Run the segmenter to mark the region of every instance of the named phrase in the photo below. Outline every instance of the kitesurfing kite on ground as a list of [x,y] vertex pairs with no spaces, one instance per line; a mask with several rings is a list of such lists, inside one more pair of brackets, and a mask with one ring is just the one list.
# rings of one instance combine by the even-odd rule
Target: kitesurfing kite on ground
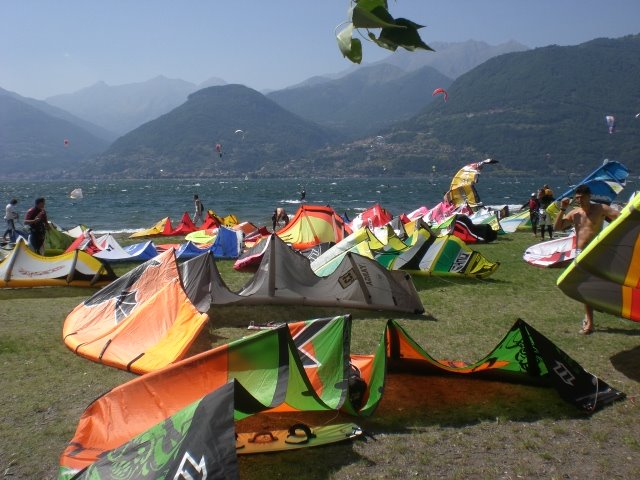
[[110,267],[85,252],[77,250],[59,255],[48,257],[34,253],[27,245],[25,240],[20,237],[10,255],[0,263],[0,288],[38,287],[45,286],[69,286],[92,287],[104,286],[114,280],[116,276]]
[[[397,372],[419,375],[440,374],[451,378],[475,378],[527,383],[555,388],[562,398],[584,412],[591,413],[617,400],[624,398],[624,394],[584,369],[543,335],[522,320],[517,320],[499,344],[485,357],[474,363],[435,359],[412,338],[407,330],[393,319],[387,322],[374,354],[356,354],[351,352],[352,318],[348,315],[337,316],[281,325],[196,355],[163,369],[143,375],[113,389],[90,404],[82,414],[73,438],[61,456],[59,479],[67,480],[93,464],[109,471],[109,466],[125,468],[127,472],[149,470],[153,478],[194,478],[173,475],[180,472],[186,443],[194,446],[194,465],[217,464],[219,475],[212,478],[230,478],[220,472],[235,472],[233,452],[243,445],[236,442],[231,423],[231,414],[238,420],[263,412],[295,413],[296,417],[305,419],[304,412],[341,411],[349,415],[370,416],[382,400],[387,376]],[[214,400],[210,396],[225,388],[222,399]],[[205,445],[216,445],[216,452],[204,453]],[[94,474],[75,478],[114,478],[98,476]],[[143,443],[140,436],[155,430]],[[201,407],[210,400],[214,402],[203,412]],[[229,382],[235,382],[235,395],[230,389]],[[213,428],[203,430],[199,428],[204,423]],[[156,471],[169,472],[159,477]]]

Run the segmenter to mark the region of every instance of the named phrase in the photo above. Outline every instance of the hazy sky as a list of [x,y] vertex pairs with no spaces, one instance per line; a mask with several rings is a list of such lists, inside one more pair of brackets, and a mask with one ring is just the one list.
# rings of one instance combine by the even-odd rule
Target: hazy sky
[[[200,83],[211,77],[219,77],[230,83],[242,83],[257,90],[283,88],[315,75],[342,71],[352,65],[339,53],[334,35],[334,28],[347,18],[348,0],[0,0],[0,87],[30,97],[42,99],[52,95],[73,92],[102,80],[111,86],[145,81],[158,75]],[[556,44],[573,45],[599,37],[617,37],[640,32],[640,0],[390,0],[390,12],[396,17],[403,16],[427,26],[420,31],[425,43],[481,40],[494,45],[512,40],[534,47]],[[378,60],[391,53],[364,41],[364,63]]]

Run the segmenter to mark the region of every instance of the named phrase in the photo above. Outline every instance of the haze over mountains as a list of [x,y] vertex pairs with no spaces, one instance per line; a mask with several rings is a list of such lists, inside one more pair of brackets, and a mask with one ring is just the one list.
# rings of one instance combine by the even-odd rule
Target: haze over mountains
[[206,87],[227,84],[224,80],[214,77],[198,85],[182,80],[158,76],[148,81],[137,83],[114,86],[110,86],[103,82],[98,83],[74,93],[53,96],[46,99],[47,103],[65,110],[73,114],[120,136],[149,121],[154,119],[180,105],[185,102],[189,94]]
[[[489,156],[500,159],[504,169],[538,171],[563,169],[556,162],[590,165],[608,157],[632,166],[638,163],[638,122],[629,121],[640,102],[637,84],[639,37],[635,35],[613,40],[602,39],[572,47],[548,47],[532,50],[515,43],[492,47],[477,41],[439,46],[441,56],[398,52],[382,62],[348,70],[336,75],[319,76],[282,90],[262,94],[245,86],[229,85],[217,77],[201,85],[159,77],[143,83],[111,87],[99,83],[75,93],[51,97],[45,103],[0,90],[0,176],[26,176],[45,167],[54,176],[150,177],[172,175],[189,176],[248,175],[330,175],[427,174],[433,166],[457,165]],[[618,115],[620,128],[614,135],[602,134],[604,114]],[[450,96],[448,103],[430,95],[435,87],[447,88]],[[217,143],[223,145],[223,158],[214,151]]]

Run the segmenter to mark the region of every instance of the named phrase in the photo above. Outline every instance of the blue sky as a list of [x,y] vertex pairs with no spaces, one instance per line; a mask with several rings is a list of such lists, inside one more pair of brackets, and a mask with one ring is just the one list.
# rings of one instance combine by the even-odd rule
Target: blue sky
[[[282,88],[315,75],[338,72],[352,66],[338,51],[334,36],[334,28],[347,18],[348,0],[145,0],[1,0],[0,5],[0,87],[31,97],[42,99],[52,95],[72,92],[101,81],[114,85],[144,81],[159,75],[200,83],[211,77],[219,77],[230,83],[242,83],[258,90]],[[427,26],[420,33],[425,43],[481,40],[493,45],[514,40],[531,47],[551,45],[573,45],[599,37],[617,37],[640,32],[640,0],[390,0],[391,15],[402,16]],[[364,63],[379,60],[390,53],[365,42]]]

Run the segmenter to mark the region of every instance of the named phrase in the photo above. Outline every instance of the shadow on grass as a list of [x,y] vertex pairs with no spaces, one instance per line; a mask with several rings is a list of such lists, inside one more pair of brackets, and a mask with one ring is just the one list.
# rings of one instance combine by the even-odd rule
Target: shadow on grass
[[419,276],[417,275],[412,277],[415,288],[418,292],[441,288],[447,288],[451,286],[472,286],[477,285],[480,283],[498,285],[511,283],[504,280],[492,278],[485,278],[481,279],[470,277],[442,276]]
[[274,473],[278,472],[276,478],[286,478],[312,480],[320,480],[332,478],[335,473],[346,467],[363,465],[370,466],[372,462],[355,451],[354,442],[366,441],[366,437],[361,435],[360,439],[309,448],[279,452],[273,454],[239,455],[239,477],[243,479],[257,479],[274,478]]
[[70,287],[40,287],[26,288],[4,289],[0,290],[0,300],[31,299],[54,298],[69,298],[76,297],[87,298],[93,296],[100,288]]
[[620,334],[632,336],[640,336],[640,328],[633,328],[627,329],[621,328],[601,327],[595,326],[595,333],[603,333]]
[[[384,395],[379,407],[371,417],[351,417],[335,412],[287,414],[288,424],[284,415],[271,414],[258,416],[249,427],[240,424],[237,431],[255,431],[282,428],[297,422],[302,422],[314,426],[330,423],[353,422],[362,427],[373,439],[362,436],[360,441],[375,442],[375,436],[393,434],[413,434],[429,427],[461,428],[489,421],[498,424],[514,421],[534,422],[544,419],[579,419],[588,417],[561,399],[554,389],[527,385],[464,378],[459,376],[420,375],[398,373],[392,373],[387,376]],[[356,443],[342,443],[270,455],[240,456],[241,478],[260,479],[262,473],[277,472],[281,478],[300,478],[321,480],[331,478],[335,472],[343,468],[353,468],[355,472],[367,467],[376,467],[371,459],[358,454]]]
[[259,325],[265,325],[271,322],[275,323],[292,322],[350,314],[355,321],[361,318],[384,321],[390,318],[404,318],[414,320],[426,320],[433,321],[437,319],[429,314],[419,314],[401,313],[393,311],[380,311],[349,309],[344,307],[334,307],[330,308],[299,306],[251,305],[253,306],[236,306],[212,307],[209,311],[211,329],[228,328],[246,328],[252,323]]
[[613,367],[628,378],[632,380],[640,382],[640,368],[637,366],[640,365],[640,346],[635,347],[635,348],[617,353],[610,358]]
[[558,393],[552,388],[515,383],[466,378],[460,376],[420,375],[401,373],[392,373],[387,376],[383,398],[374,416],[367,420],[366,427],[373,431],[393,432],[398,433],[413,431],[417,427],[439,426],[456,427],[464,427],[486,421],[535,421],[546,419],[586,418],[587,416],[562,399]]

